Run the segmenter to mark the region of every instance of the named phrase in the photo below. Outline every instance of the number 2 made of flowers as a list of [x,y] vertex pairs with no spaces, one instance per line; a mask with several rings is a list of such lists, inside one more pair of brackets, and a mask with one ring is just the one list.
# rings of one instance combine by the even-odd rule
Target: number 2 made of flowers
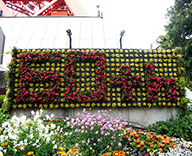
[[[65,55],[65,59],[64,74],[65,85],[64,96],[62,100],[65,102],[92,102],[101,101],[107,98],[106,95],[106,87],[107,89],[106,80],[106,74],[105,70],[106,64],[105,52],[103,50],[99,51],[100,50],[93,51],[85,50],[87,51],[81,50],[68,50]],[[80,91],[76,89],[76,74],[75,70],[77,62],[90,62],[95,63],[96,80],[95,89],[94,91],[90,90],[82,91],[80,89]]]
[[[60,90],[60,79],[61,77],[59,73],[51,71],[42,71],[32,70],[30,69],[30,65],[28,62],[28,67],[22,67],[21,70],[19,80],[19,85],[16,98],[16,102],[25,103],[35,103],[46,104],[53,103],[55,104],[59,102],[61,100],[57,98],[59,94]],[[44,86],[40,88],[39,88],[33,85],[36,84],[41,84]],[[48,88],[45,87],[44,83],[49,83]],[[29,89],[32,88],[32,90]]]
[[[14,102],[16,103],[29,104],[33,103],[34,104],[56,104],[60,102],[60,100],[58,97],[59,94],[61,89],[61,76],[59,72],[51,71],[39,70],[40,66],[41,67],[39,63],[42,63],[48,61],[53,62],[61,60],[61,53],[60,51],[56,51],[44,50],[43,51],[37,50],[22,50],[22,52],[21,53],[17,55],[18,60],[19,69],[15,75],[15,80],[17,80],[17,86],[15,83],[15,97]],[[53,59],[48,59],[51,57]]]

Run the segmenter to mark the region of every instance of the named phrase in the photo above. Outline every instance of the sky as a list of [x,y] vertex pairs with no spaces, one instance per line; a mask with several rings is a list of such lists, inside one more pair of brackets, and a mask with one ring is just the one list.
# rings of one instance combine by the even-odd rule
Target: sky
[[[104,22],[111,24],[111,27],[118,31],[125,30],[125,34],[123,38],[124,42],[127,42],[122,44],[129,44],[129,48],[140,48],[149,49],[151,44],[161,35],[165,35],[164,26],[168,21],[165,16],[169,7],[174,5],[174,0],[78,0],[90,16],[97,16],[97,10],[96,5],[100,5],[100,9],[103,13],[103,18]],[[153,48],[155,48],[156,45],[154,44]]]

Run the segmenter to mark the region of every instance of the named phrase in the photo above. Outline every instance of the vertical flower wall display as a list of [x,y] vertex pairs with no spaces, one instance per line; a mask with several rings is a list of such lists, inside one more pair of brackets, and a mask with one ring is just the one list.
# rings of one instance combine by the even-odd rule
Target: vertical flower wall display
[[[81,50],[68,50],[66,53],[65,57],[64,74],[65,87],[65,91],[63,94],[64,97],[62,99],[63,101],[68,103],[71,102],[94,102],[101,101],[106,98],[106,86],[107,88],[106,81],[106,74],[105,70],[106,64],[105,52],[103,51],[95,50],[97,51],[93,51],[85,50],[87,51]],[[76,64],[80,62],[83,63],[90,63],[95,64],[96,82],[94,90],[88,89],[90,90],[80,90],[76,89],[76,82],[77,74],[75,70],[76,68]]]
[[16,71],[15,78],[14,100],[15,104],[14,103],[13,107],[21,107],[26,108],[27,106],[30,107],[48,107],[48,105],[56,105],[60,103],[60,99],[58,97],[60,93],[61,85],[61,75],[57,70],[56,72],[54,68],[51,72],[50,70],[49,72],[50,68],[46,68],[46,64],[50,64],[50,63],[54,64],[59,62],[61,56],[61,52],[59,51],[51,50],[53,51],[47,50],[42,50],[44,51],[36,50],[38,51],[34,50],[31,51],[27,50],[28,51],[24,50],[19,54],[16,55],[18,64],[16,65],[19,67],[14,70]]
[[167,102],[176,102],[177,100],[177,94],[175,94],[179,91],[176,88],[176,79],[172,77],[160,77],[156,76],[155,71],[154,73],[154,68],[155,68],[153,63],[145,63],[144,68],[145,66],[145,75],[147,94],[147,100],[153,102],[157,102],[161,100],[160,96],[159,95],[161,88],[164,94],[165,94],[164,98],[165,98]]
[[120,74],[115,76],[112,76],[112,78],[110,82],[112,85],[113,86],[117,86],[121,87],[121,94],[122,92],[121,97],[122,101],[126,101],[128,102],[132,100],[133,96],[134,95],[132,95],[134,91],[133,90],[133,89],[139,87],[137,86],[141,85],[141,80],[142,76],[140,75],[136,76],[138,75],[131,75],[131,67],[128,65],[123,65],[121,66],[120,67]]
[[[106,70],[110,72],[110,81],[111,87],[109,95],[112,95],[109,100],[114,101],[112,106],[117,107],[136,106],[141,107],[164,106],[180,106],[180,90],[178,86],[177,61],[175,57],[175,50],[138,50],[127,49],[123,50],[111,50],[107,53],[110,60],[109,62],[111,67]],[[116,68],[116,71],[112,68]],[[116,99],[113,97],[117,97]]]
[[56,50],[45,49],[21,50],[13,49],[13,57],[9,67],[10,70],[8,75],[9,79],[8,84],[9,87],[7,97],[9,104],[12,108],[25,108],[29,107],[44,108],[57,108],[94,107],[143,107],[166,106],[180,106],[181,97],[178,85],[178,76],[177,61],[174,55],[175,51],[173,50],[155,50],[121,49],[109,49],[103,50],[87,49],[60,49]]

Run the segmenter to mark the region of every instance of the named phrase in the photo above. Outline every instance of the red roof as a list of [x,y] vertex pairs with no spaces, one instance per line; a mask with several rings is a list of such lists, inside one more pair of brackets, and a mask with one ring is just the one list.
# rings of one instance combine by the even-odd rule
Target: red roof
[[[28,16],[53,16],[51,15],[60,16],[83,16],[88,15],[87,13],[80,4],[77,0],[36,0],[38,1],[30,0],[11,0],[13,1],[5,0],[0,0],[0,10],[3,10],[3,16],[17,16],[18,12],[19,12]],[[13,10],[13,14],[7,9],[9,8]],[[62,8],[65,6],[67,6],[67,10]],[[36,10],[34,13],[34,8],[36,8]],[[44,7],[41,7],[41,5],[44,5]],[[32,1],[34,3],[29,3]],[[45,2],[50,2],[48,3]],[[28,6],[33,6],[31,7]]]
[[75,16],[88,15],[87,13],[80,4],[77,0],[65,0],[66,4],[68,7],[72,12]]
[[3,16],[12,16],[11,12],[9,11],[5,4],[2,0],[0,0],[0,10],[4,11],[3,12]]

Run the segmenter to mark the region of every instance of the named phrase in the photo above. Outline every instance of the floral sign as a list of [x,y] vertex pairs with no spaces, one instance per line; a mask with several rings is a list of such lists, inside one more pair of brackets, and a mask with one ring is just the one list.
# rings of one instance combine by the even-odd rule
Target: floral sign
[[[87,50],[87,51],[74,50],[70,51],[70,49],[65,56],[65,64],[64,68],[65,70],[64,75],[64,79],[66,84],[65,87],[65,91],[63,94],[64,98],[63,99],[62,97],[63,101],[70,102],[70,101],[79,102],[95,102],[103,100],[101,99],[106,99],[106,86],[107,88],[106,81],[106,74],[105,70],[106,64],[105,66],[106,61],[105,56],[105,52],[103,51],[99,51],[99,50],[91,52]],[[94,92],[90,89],[85,91],[75,89],[76,78],[75,67],[77,63],[78,62],[88,62],[93,63],[95,64],[96,82]]]
[[34,50],[19,50],[15,49],[13,52],[13,56],[12,63],[10,63],[10,71],[9,76],[10,80],[9,91],[9,101],[12,108],[25,108],[29,107],[44,108],[53,108],[98,107],[130,107],[134,106],[141,107],[164,106],[180,106],[180,96],[178,84],[177,61],[174,55],[174,51],[168,50],[151,50],[115,49],[99,50],[89,49],[91,50],[68,49],[48,50],[50,49]]
[[[149,63],[145,63],[144,67],[145,73],[144,81],[146,85],[145,92],[142,94],[145,95],[146,93],[146,100],[153,103],[161,101],[161,98],[159,94],[160,88],[164,87],[165,88],[164,91],[166,93],[164,97],[165,98],[167,102],[175,102],[177,99],[177,93],[179,93],[176,88],[176,79],[172,77],[170,78],[161,77],[157,77],[154,71],[154,65]],[[112,80],[109,82],[114,86],[121,86],[122,91],[121,98],[124,101],[130,102],[133,98],[134,89],[139,87],[141,84],[142,78],[144,78],[140,75],[131,75],[131,67],[128,65],[122,65],[120,68],[120,75],[114,76],[112,76]]]

